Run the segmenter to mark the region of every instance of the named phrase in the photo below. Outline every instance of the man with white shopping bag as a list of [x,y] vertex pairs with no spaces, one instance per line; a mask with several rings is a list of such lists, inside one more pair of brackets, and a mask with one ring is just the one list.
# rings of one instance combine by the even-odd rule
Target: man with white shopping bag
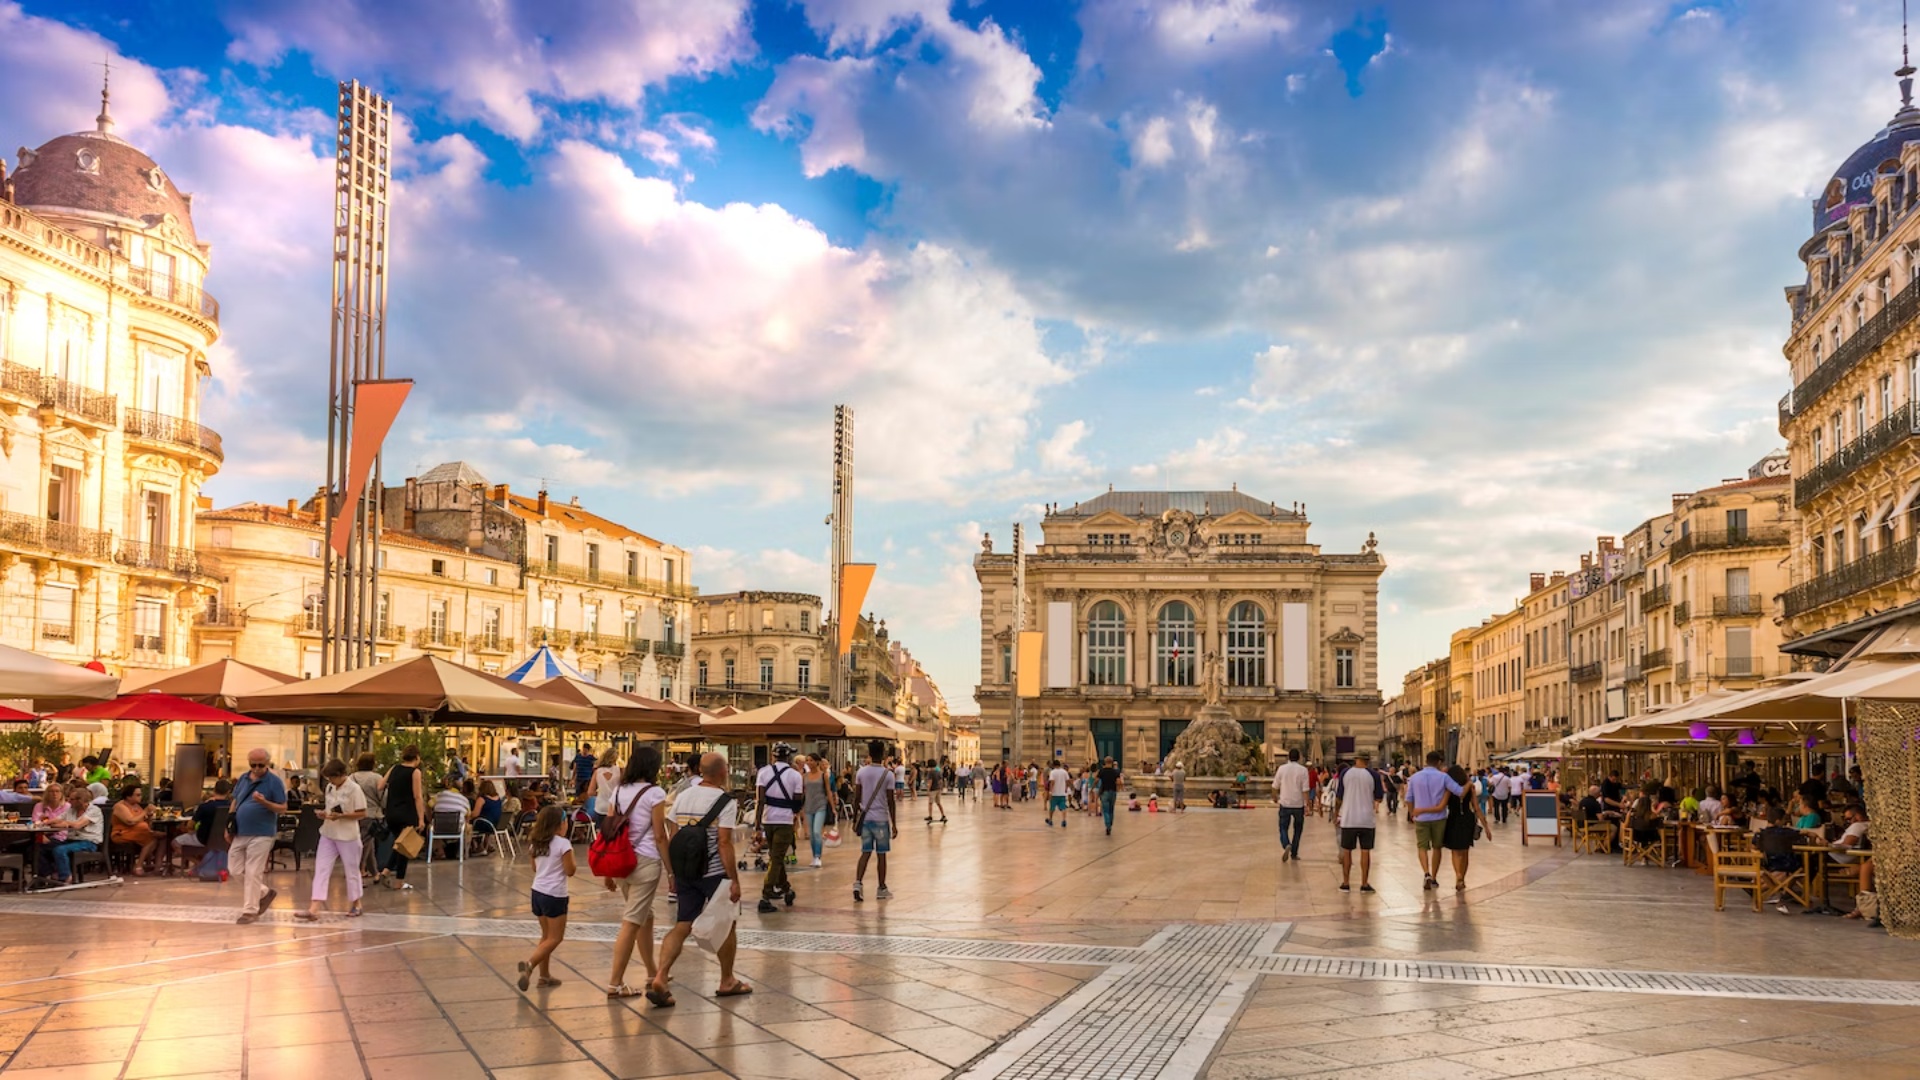
[[[734,833],[740,827],[738,805],[728,792],[728,769],[724,755],[709,752],[700,759],[700,783],[681,792],[675,799],[670,816],[674,826],[667,856],[676,882],[676,922],[662,941],[658,970],[645,995],[655,1007],[671,1007],[676,1003],[669,989],[670,973],[695,925],[709,904],[726,904],[725,911],[736,911],[742,892],[736,866]],[[752,994],[752,987],[734,977],[733,967],[737,946],[736,922],[729,914],[724,940],[714,950],[722,971],[716,998]],[[720,899],[722,882],[728,886],[724,901]]]

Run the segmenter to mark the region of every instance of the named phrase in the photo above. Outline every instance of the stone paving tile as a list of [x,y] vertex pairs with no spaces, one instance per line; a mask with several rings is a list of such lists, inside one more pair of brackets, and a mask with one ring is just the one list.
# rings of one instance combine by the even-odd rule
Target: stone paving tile
[[1722,1080],[1735,1077],[1749,1077],[1774,1070],[1778,1063],[1770,1059],[1719,1048],[1709,1048],[1683,1051],[1655,1056],[1634,1058],[1613,1062],[1608,1066],[1622,1075],[1650,1080]]
[[769,1024],[767,1030],[779,1038],[819,1057],[829,1059],[853,1055],[885,1053],[901,1050],[900,1044],[842,1020],[828,1019]]
[[706,1069],[710,1063],[700,1053],[663,1034],[648,1034],[582,1040],[580,1047],[613,1076],[622,1080],[678,1074]]
[[348,1077],[362,1074],[362,1057],[352,1042],[330,1042],[295,1046],[267,1047],[249,1046],[245,1053],[245,1068],[250,1075],[264,1077],[311,1076]]
[[117,1080],[123,1068],[123,1062],[117,1061],[109,1064],[72,1065],[14,1069],[10,1066],[6,1074],[9,1080]]
[[200,1036],[160,1041],[144,1039],[136,1046],[123,1074],[124,1080],[144,1080],[148,1078],[191,1075],[198,1076],[231,1071],[237,1074],[242,1070],[244,1053],[241,1040],[230,1036]]
[[465,1038],[473,1053],[490,1069],[497,1070],[516,1066],[541,1065],[580,1060],[586,1056],[579,1046],[550,1026],[474,1031],[465,1031]]
[[1565,1039],[1518,1046],[1510,1046],[1447,1054],[1446,1059],[1473,1067],[1512,1076],[1521,1076],[1553,1069],[1580,1066],[1595,1066],[1632,1057],[1632,1052],[1580,1039]]
[[86,1031],[84,1037],[71,1035],[65,1030],[41,1030],[14,1052],[8,1063],[11,1071],[59,1066],[111,1062],[116,1066],[125,1061],[138,1039],[140,1029],[136,1026],[94,1028]]
[[844,1080],[848,1074],[820,1059],[783,1042],[762,1043],[716,1047],[705,1051],[705,1055],[723,1070],[738,1076],[762,1078],[766,1080]]
[[1207,1075],[1212,1080],[1268,1080],[1326,1072],[1349,1064],[1342,1060],[1299,1049],[1292,1049],[1282,1054],[1262,1051],[1244,1054],[1223,1053],[1214,1060]]
[[422,1077],[431,1077],[435,1080],[485,1080],[487,1072],[472,1054],[462,1051],[456,1053],[452,1052],[367,1059],[367,1069],[370,1080],[417,1080]]
[[1455,1035],[1435,1031],[1390,1038],[1371,1038],[1319,1044],[1312,1047],[1313,1053],[1352,1065],[1374,1065],[1420,1058],[1433,1058],[1454,1055],[1457,1061],[1460,1055],[1485,1049],[1485,1043]]

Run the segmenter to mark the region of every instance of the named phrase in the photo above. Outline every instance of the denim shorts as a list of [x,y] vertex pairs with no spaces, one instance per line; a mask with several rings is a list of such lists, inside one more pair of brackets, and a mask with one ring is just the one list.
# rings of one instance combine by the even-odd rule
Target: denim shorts
[[536,890],[531,892],[532,912],[538,918],[560,918],[568,915],[570,903],[569,897],[555,897]]
[[861,824],[861,853],[887,854],[890,849],[891,822],[886,821],[866,821]]

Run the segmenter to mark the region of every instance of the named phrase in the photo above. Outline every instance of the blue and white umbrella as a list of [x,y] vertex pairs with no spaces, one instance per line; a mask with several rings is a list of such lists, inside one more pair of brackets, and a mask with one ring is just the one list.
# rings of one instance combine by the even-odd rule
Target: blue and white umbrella
[[543,645],[519,666],[504,677],[513,682],[534,682],[561,677],[573,677],[589,682],[594,681],[564,661],[550,646]]

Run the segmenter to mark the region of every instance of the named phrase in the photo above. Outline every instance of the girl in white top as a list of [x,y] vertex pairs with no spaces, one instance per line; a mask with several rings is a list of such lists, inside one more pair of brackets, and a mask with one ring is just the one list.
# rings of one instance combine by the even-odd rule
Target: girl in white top
[[532,890],[532,909],[541,927],[541,937],[529,959],[518,963],[518,987],[524,993],[534,981],[534,972],[538,972],[537,985],[544,988],[558,985],[560,980],[552,978],[549,965],[550,957],[564,938],[569,908],[567,879],[575,874],[576,866],[566,815],[558,805],[550,804],[542,809],[533,822],[528,847],[534,871]]
[[343,761],[334,758],[322,770],[324,807],[320,812],[321,825],[309,910],[295,914],[302,921],[316,921],[327,905],[333,871],[336,863],[343,867],[350,917],[360,916],[363,885],[358,869],[362,854],[360,823],[367,813],[368,805],[364,788],[352,780]]
[[599,758],[590,779],[586,795],[591,801],[591,808],[596,820],[610,812],[612,799],[615,789],[619,787],[621,771],[617,764],[617,755],[614,747],[610,744]]

